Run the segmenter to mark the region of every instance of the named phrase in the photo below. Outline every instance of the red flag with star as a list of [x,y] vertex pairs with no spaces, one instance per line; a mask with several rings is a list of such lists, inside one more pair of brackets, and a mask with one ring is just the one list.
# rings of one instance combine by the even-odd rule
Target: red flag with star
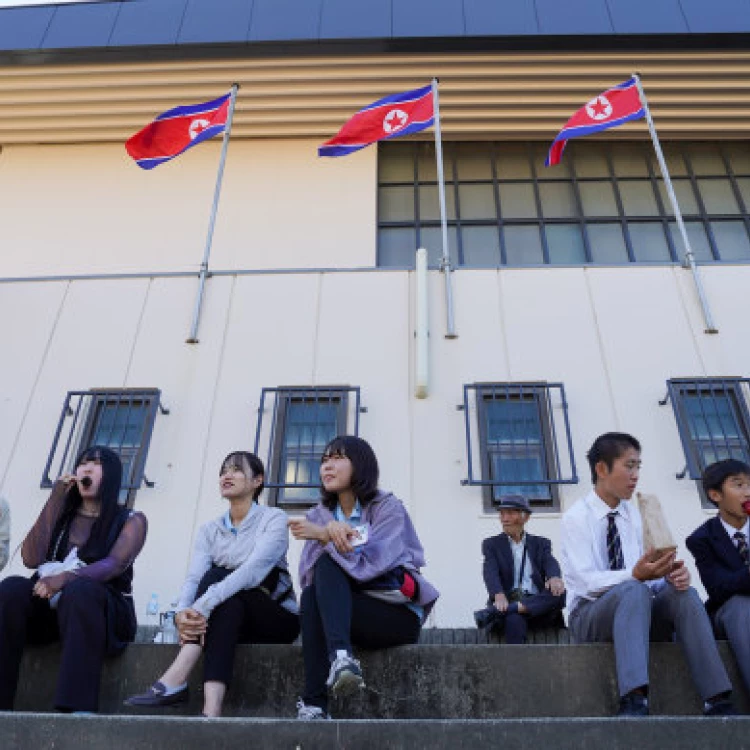
[[604,92],[591,100],[572,116],[554,140],[544,166],[552,166],[560,163],[567,140],[588,135],[621,125],[627,122],[645,117],[645,111],[640,98],[635,78],[631,79]]
[[155,120],[127,140],[125,147],[129,154],[142,169],[151,169],[174,158],[193,146],[225,131],[231,96],[231,92],[221,97],[205,103],[176,107],[157,116]]
[[385,97],[365,107],[350,118],[335,136],[320,146],[318,150],[319,156],[335,157],[350,154],[380,140],[393,138],[418,132],[434,125],[434,105],[431,85],[422,88]]

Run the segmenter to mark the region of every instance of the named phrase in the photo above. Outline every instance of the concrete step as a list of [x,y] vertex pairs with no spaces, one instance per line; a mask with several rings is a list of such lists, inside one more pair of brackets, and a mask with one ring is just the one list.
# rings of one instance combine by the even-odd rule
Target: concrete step
[[[337,718],[412,719],[485,719],[531,717],[609,717],[617,710],[617,695],[613,651],[611,645],[451,645],[416,645],[360,654],[367,689],[344,705],[332,704],[332,714]],[[226,699],[227,716],[290,718],[295,715],[294,706],[304,681],[300,646],[240,646],[236,652],[235,677]],[[110,714],[136,713],[122,703],[126,696],[142,691],[156,679],[176,655],[178,646],[134,643],[120,657],[107,661],[103,675],[100,711]],[[651,710],[654,715],[700,715],[701,705],[679,646],[668,642],[651,645]],[[53,704],[59,657],[58,645],[26,650],[15,708],[24,711],[49,711]],[[726,642],[718,644],[733,681],[737,708],[744,713],[750,712],[750,705]],[[200,666],[191,680],[191,701],[167,713],[198,716],[202,707]]]
[[57,750],[81,750],[86,747],[113,750],[162,750],[166,748],[226,750],[379,750],[455,750],[459,748],[502,748],[506,750],[528,750],[532,748],[554,748],[558,750],[656,750],[704,748],[746,748],[750,727],[750,717],[720,718],[572,719],[518,720],[415,720],[300,722],[293,720],[254,719],[217,719],[146,717],[82,717],[41,714],[0,714],[0,738],[4,750],[28,750],[32,748],[53,748]]

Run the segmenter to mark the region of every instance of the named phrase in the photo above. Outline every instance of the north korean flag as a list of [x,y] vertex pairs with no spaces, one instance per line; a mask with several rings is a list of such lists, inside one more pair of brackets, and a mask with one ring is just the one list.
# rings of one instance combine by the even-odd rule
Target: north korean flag
[[434,108],[432,87],[428,85],[422,88],[385,97],[362,109],[347,121],[336,135],[318,148],[319,156],[333,157],[347,155],[381,140],[394,138],[418,132],[434,125]]
[[618,126],[645,116],[645,111],[639,96],[635,78],[631,79],[604,92],[590,101],[573,115],[552,143],[544,166],[551,166],[559,164],[568,139],[585,136]]
[[161,114],[152,122],[127,140],[125,145],[127,152],[142,169],[151,169],[174,158],[193,146],[224,132],[228,115],[231,92],[220,98],[200,104],[177,107]]

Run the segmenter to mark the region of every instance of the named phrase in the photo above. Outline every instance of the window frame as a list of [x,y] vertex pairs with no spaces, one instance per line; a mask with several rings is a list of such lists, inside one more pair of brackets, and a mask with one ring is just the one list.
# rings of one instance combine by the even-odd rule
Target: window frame
[[[685,468],[675,476],[679,479],[688,478],[697,482],[698,492],[703,508],[715,508],[714,504],[706,497],[701,484],[702,472],[708,464],[704,459],[704,452],[708,446],[715,452],[719,444],[731,453],[737,449],[745,454],[740,459],[750,463],[750,410],[748,404],[750,393],[750,378],[732,377],[718,377],[674,378],[667,380],[667,394],[661,405],[671,401],[673,413],[685,459]],[[727,399],[730,406],[730,413],[737,429],[738,438],[730,438],[726,433],[716,438],[710,433],[706,440],[697,440],[692,437],[692,421],[686,405],[685,395],[698,395],[703,390],[715,401],[717,396]],[[703,404],[701,409],[704,420],[708,425],[708,415]]]
[[[529,176],[504,176],[498,173],[498,158],[504,147],[519,146],[514,142],[459,141],[446,143],[444,147],[446,200],[450,208],[448,223],[451,256],[457,268],[540,267],[596,265],[667,265],[683,262],[684,252],[671,207],[664,197],[663,180],[650,145],[643,141],[599,141],[603,170],[601,174],[581,173],[576,166],[576,154],[592,147],[589,143],[570,143],[562,167],[547,171],[539,167],[539,155],[546,145],[539,142],[528,143],[523,153]],[[667,144],[684,163],[684,170],[672,176],[689,190],[695,203],[695,211],[683,213],[689,231],[701,231],[711,258],[699,257],[698,263],[749,263],[750,254],[734,258],[731,245],[722,257],[722,243],[715,235],[715,227],[726,224],[742,224],[745,232],[743,247],[750,248],[750,206],[744,197],[738,181],[750,182],[750,170],[736,171],[730,146],[719,141],[707,144],[716,148],[716,167],[704,174],[696,171],[693,161],[704,142],[674,142]],[[437,183],[434,174],[419,175],[425,155],[419,150],[432,147],[427,141],[380,144],[377,188],[377,266],[384,268],[413,268],[413,253],[404,256],[405,263],[397,262],[402,249],[398,244],[388,252],[383,240],[384,232],[403,230],[413,233],[414,249],[427,245],[423,236],[426,231],[436,232],[440,225],[439,216],[424,219],[421,208],[424,190],[433,191]],[[537,229],[540,258],[534,262],[508,262],[509,254],[507,232],[525,229]],[[460,192],[466,186],[486,186],[492,194],[495,207],[494,215],[481,218],[465,218],[462,214]],[[502,187],[529,185],[536,214],[532,217],[505,217],[500,193]],[[496,262],[466,263],[467,243],[463,230],[480,227],[498,234],[489,250]],[[581,185],[601,183],[611,185],[615,213],[585,213]],[[413,214],[410,219],[390,219],[383,216],[383,191],[406,188],[412,191]],[[737,204],[737,212],[707,212],[701,184],[724,181]],[[461,147],[483,145],[490,165],[489,176],[460,178]],[[655,211],[628,215],[621,188],[629,183],[648,184]],[[573,211],[568,215],[548,215],[542,203],[542,189],[556,185],[568,185]],[[622,257],[610,257],[595,252],[596,243],[592,234],[596,226],[619,228]],[[617,145],[643,148],[643,174],[617,173]],[[576,228],[577,259],[562,257],[555,263],[553,249],[566,247],[562,240],[555,246],[551,232],[556,226]],[[399,149],[410,158],[402,174],[384,178],[380,170],[383,151]],[[637,242],[637,235],[657,231],[664,257],[638,257],[651,245],[650,241]],[[430,267],[439,267],[437,248],[430,246]],[[396,253],[386,258],[386,252]]]
[[[308,509],[320,501],[320,481],[291,483],[282,481],[282,472],[288,462],[288,453],[285,449],[285,443],[289,406],[295,402],[308,402],[312,404],[336,402],[336,430],[332,438],[340,434],[359,434],[359,415],[362,410],[360,388],[344,385],[330,386],[290,386],[264,387],[261,392],[254,448],[256,455],[260,454],[267,400],[273,397],[273,405],[270,417],[271,424],[265,463],[266,475],[265,487],[268,491],[268,505],[278,507],[291,512]],[[289,489],[311,489],[310,496],[304,499],[284,500],[284,491]],[[353,432],[348,429],[350,412],[353,412]],[[310,458],[298,454],[297,458]]]
[[[459,408],[464,411],[468,472],[468,478],[461,481],[463,486],[482,486],[483,508],[485,512],[492,512],[497,508],[493,497],[496,487],[510,487],[547,485],[550,499],[528,498],[535,511],[559,512],[561,508],[559,486],[563,484],[574,484],[578,482],[566,397],[563,383],[531,382],[483,382],[464,385],[464,402]],[[538,444],[538,455],[543,457],[547,475],[539,479],[522,480],[514,479],[507,482],[499,482],[492,475],[492,458],[495,451],[488,441],[487,426],[488,402],[496,400],[516,400],[520,402],[527,399],[535,404],[540,432]],[[560,396],[564,430],[559,430],[555,423],[550,395],[556,391]],[[569,471],[565,472],[561,464],[562,432],[565,436]],[[479,459],[480,478],[474,477],[474,455],[472,442],[476,442]],[[476,433],[472,432],[471,397],[473,393],[476,412]],[[498,399],[498,394],[504,392],[505,396]]]
[[[130,471],[123,475],[120,504],[133,507],[137,492],[144,483],[148,488],[155,485],[145,476],[145,466],[155,425],[157,410],[167,415],[169,411],[161,404],[161,391],[157,388],[95,388],[84,391],[69,391],[66,395],[40,484],[40,488],[51,488],[55,482],[50,478],[50,472],[58,454],[68,418],[74,417],[65,436],[65,443],[58,465],[58,476],[68,469],[85,447],[90,447],[107,406],[111,403],[116,403],[115,409],[119,410],[124,401],[132,411],[134,401],[138,401],[145,405],[137,447],[128,446],[104,443],[122,458],[125,453],[130,459]],[[140,405],[136,410],[141,411]]]

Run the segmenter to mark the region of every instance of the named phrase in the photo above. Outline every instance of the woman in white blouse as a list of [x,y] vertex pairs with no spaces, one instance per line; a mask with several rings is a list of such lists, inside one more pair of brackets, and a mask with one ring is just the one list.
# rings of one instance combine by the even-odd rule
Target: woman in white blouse
[[162,707],[185,701],[188,697],[188,675],[204,652],[204,716],[220,716],[224,698],[231,678],[236,643],[291,643],[299,634],[298,610],[286,559],[288,544],[287,517],[282,510],[259,505],[256,501],[263,488],[264,470],[262,462],[253,453],[233,452],[225,458],[220,471],[220,493],[230,504],[230,509],[218,518],[203,525],[198,532],[189,571],[183,587],[175,619],[182,646],[176,659],[167,670],[145,693],[128,698],[125,704],[141,707]]

